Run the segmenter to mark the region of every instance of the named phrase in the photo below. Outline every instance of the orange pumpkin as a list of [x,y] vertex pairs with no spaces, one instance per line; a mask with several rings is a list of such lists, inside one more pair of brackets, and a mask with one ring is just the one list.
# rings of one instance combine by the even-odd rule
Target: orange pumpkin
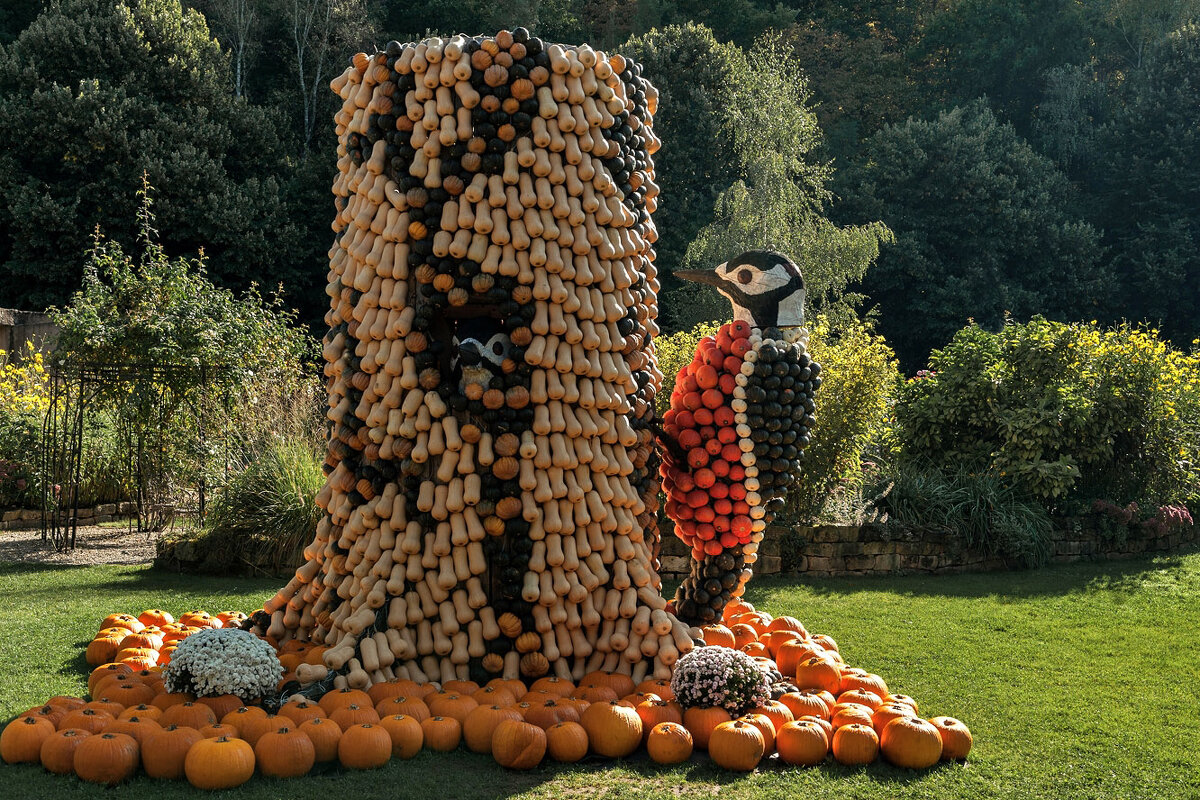
[[138,621],[147,626],[161,626],[175,623],[173,615],[166,611],[159,609],[147,609],[137,616]]
[[829,708],[820,696],[809,690],[785,693],[779,698],[779,702],[786,706],[792,713],[794,719],[798,719],[803,716],[810,715],[828,719],[829,713]]
[[94,696],[95,687],[101,680],[114,674],[121,675],[132,675],[133,669],[128,665],[117,662],[112,662],[96,667],[90,674],[88,680],[88,692]]
[[371,723],[355,724],[344,731],[338,743],[338,760],[343,767],[350,769],[372,769],[384,766],[392,755],[392,740],[386,729],[379,725]]
[[572,681],[555,676],[546,676],[536,680],[530,687],[530,691],[549,691],[561,697],[568,697],[576,687]]
[[794,765],[811,766],[821,763],[828,754],[830,745],[826,732],[816,722],[798,720],[787,723],[778,730],[775,743],[780,759],[786,763]]
[[803,638],[808,638],[808,633],[804,625],[797,619],[787,615],[776,617],[769,622],[766,629],[769,631],[791,631],[796,633]]
[[834,730],[849,724],[857,724],[872,726],[872,711],[868,707],[855,703],[839,703],[834,708],[830,720]]
[[279,710],[278,715],[287,717],[297,726],[309,719],[316,718],[323,718],[327,716],[320,706],[305,699],[290,700],[282,705]]
[[760,713],[750,712],[739,718],[741,720],[755,726],[760,732],[763,738],[764,746],[764,753],[768,755],[774,751],[775,743],[775,728],[771,720],[766,716]]
[[369,687],[367,692],[373,706],[376,706],[382,702],[393,697],[405,695],[408,689],[408,681],[398,680],[394,680],[384,682],[376,683]]
[[352,704],[334,710],[329,716],[344,731],[355,725],[380,722],[380,715],[370,706],[360,706]]
[[221,723],[217,723],[212,725],[207,725],[199,729],[202,738],[216,738],[222,736],[226,736],[232,738],[239,738],[239,732],[234,726]]
[[943,746],[941,756],[942,760],[962,760],[966,759],[973,745],[973,738],[967,726],[963,722],[950,717],[943,716],[930,719],[929,723],[935,727],[941,736]]
[[917,717],[901,717],[888,722],[880,736],[880,745],[884,757],[895,766],[913,769],[925,769],[938,762],[942,754],[942,738],[938,728],[928,722]]
[[889,694],[885,696],[885,702],[891,702],[900,703],[908,705],[913,709],[914,713],[919,713],[919,708],[916,700],[909,696],[901,694]]
[[584,700],[590,704],[616,701],[620,697],[614,689],[609,686],[590,683],[581,683],[572,693],[571,697]]
[[48,722],[56,729],[60,720],[69,712],[64,709],[48,705],[32,708],[21,713],[18,717],[33,717],[43,719]]
[[593,751],[600,755],[612,758],[621,758],[629,755],[640,745],[642,738],[642,723],[637,711],[613,701],[592,704],[581,715],[580,721],[587,733]]
[[91,735],[85,730],[74,728],[69,728],[52,733],[43,740],[39,753],[39,760],[43,767],[48,771],[55,774],[72,774],[74,769],[73,760],[75,751],[84,738]]
[[231,694],[223,694],[223,695],[208,697],[199,697],[196,702],[206,706],[212,710],[216,720],[222,719],[224,715],[244,705],[240,698]]
[[117,717],[117,721],[122,720],[137,716],[142,719],[149,719],[159,721],[164,711],[154,705],[140,704],[135,706],[127,706]]
[[832,750],[835,760],[844,765],[853,766],[870,764],[877,758],[879,751],[879,739],[872,727],[859,724],[849,724],[837,729],[834,733],[832,744]]
[[643,742],[647,739],[651,730],[658,724],[662,722],[672,722],[683,726],[683,715],[682,710],[678,703],[658,700],[640,703],[635,709],[642,721],[643,735]]
[[525,712],[524,720],[541,728],[546,729],[560,722],[569,721],[579,722],[580,716],[579,712],[573,705],[561,703],[555,700],[548,700],[540,705],[534,705]]
[[684,727],[690,732],[695,747],[705,751],[708,747],[709,739],[713,730],[719,725],[731,721],[732,717],[724,708],[716,707],[697,707],[688,708],[684,711],[683,720]]
[[164,727],[172,724],[182,727],[190,727],[196,729],[216,723],[218,719],[212,709],[206,705],[196,702],[186,702],[173,705],[164,710],[159,720]]
[[169,707],[186,702],[192,702],[196,699],[194,695],[184,692],[171,693],[163,692],[159,692],[150,703],[165,711]]
[[470,695],[473,700],[480,706],[489,706],[496,705],[504,707],[514,705],[517,701],[515,697],[506,689],[488,686],[477,690]]
[[[519,711],[513,708],[493,705],[488,707],[478,706],[468,713],[463,723],[463,739],[468,749],[477,753],[491,753],[493,736],[497,726],[506,719],[522,720],[522,716]],[[532,725],[539,723],[530,721]],[[543,728],[547,725],[538,725]]]
[[321,697],[319,705],[330,717],[333,711],[339,708],[351,705],[366,706],[374,707],[370,697],[366,692],[356,689],[346,688],[330,691]]
[[713,730],[708,743],[708,752],[711,759],[719,766],[725,769],[737,771],[750,771],[756,768],[765,753],[765,741],[758,727],[743,720],[739,719],[720,724]]
[[94,734],[100,733],[106,726],[114,721],[113,715],[105,711],[98,711],[92,708],[84,707],[68,713],[60,720],[57,727],[60,731],[70,728],[79,728]]
[[143,743],[141,749],[142,765],[147,775],[153,778],[176,780],[184,777],[186,756],[192,745],[204,738],[198,731],[192,728],[169,725],[149,735]]
[[123,628],[132,632],[138,632],[147,627],[134,616],[126,614],[111,614],[104,619],[100,626],[100,630],[103,630],[115,627]]
[[826,718],[813,716],[802,716],[796,721],[801,721],[812,722],[818,725],[825,733],[828,741],[831,743],[834,732],[834,729],[830,721]]
[[749,644],[757,642],[758,632],[751,626],[744,623],[737,623],[730,626],[730,630],[734,638],[734,645],[735,649],[741,649]]
[[786,644],[798,641],[804,641],[797,632],[787,630],[777,630],[764,632],[759,638],[760,643],[765,644],[772,659],[777,659],[781,648]]
[[401,714],[412,717],[421,722],[431,716],[430,710],[424,701],[416,697],[401,695],[381,701],[374,708],[381,718],[397,714]]
[[115,720],[103,729],[107,733],[123,733],[129,735],[137,741],[140,747],[144,745],[146,739],[154,733],[162,730],[162,726],[150,719],[143,719],[135,716],[122,720]]
[[864,689],[874,693],[881,698],[888,697],[888,690],[884,680],[881,676],[861,671],[854,671],[844,670],[837,694],[853,690]]
[[424,736],[420,722],[414,718],[406,715],[396,714],[381,719],[379,724],[388,734],[392,743],[392,757],[408,760],[415,756],[423,746]]
[[839,691],[841,680],[841,675],[838,665],[827,657],[810,657],[799,664],[796,669],[795,685],[800,689],[811,689],[822,690],[834,693]]
[[653,679],[644,681],[637,686],[637,691],[652,693],[658,695],[661,700],[670,702],[676,699],[674,691],[671,688],[670,680],[666,679]]
[[551,759],[561,763],[574,763],[586,756],[589,748],[589,740],[587,732],[578,722],[564,720],[546,729],[547,745],[547,753]]
[[337,760],[339,743],[342,736],[342,732],[338,725],[327,718],[315,718],[304,721],[296,729],[305,734],[313,744],[315,761],[319,763],[325,763]]
[[34,716],[25,716],[15,719],[6,725],[0,737],[0,757],[6,763],[12,764],[21,763],[39,763],[41,748],[45,740],[56,732],[52,721]]
[[226,725],[230,725],[239,732],[239,738],[245,724],[251,720],[264,718],[268,716],[266,711],[263,708],[255,706],[242,706],[220,718],[220,722]]
[[657,763],[667,765],[680,763],[690,758],[693,751],[693,739],[691,733],[682,724],[667,721],[658,723],[649,731],[646,741],[647,752],[652,760]]
[[85,652],[85,660],[89,666],[99,666],[114,661],[118,647],[124,636],[108,635],[106,636],[99,636],[91,641],[88,645]]
[[299,777],[308,773],[315,763],[315,749],[310,739],[302,732],[285,727],[262,734],[254,748],[256,762],[263,775],[276,778],[286,778]]
[[520,720],[506,719],[497,724],[492,740],[492,754],[498,764],[511,769],[530,769],[538,765],[545,755],[547,748],[547,736],[546,731],[535,725]]
[[469,712],[479,705],[470,695],[460,695],[453,693],[439,692],[428,697],[426,702],[432,715],[436,716],[451,717],[463,724]]
[[883,729],[888,723],[897,718],[915,716],[915,711],[906,704],[889,702],[881,705],[872,713],[871,723],[876,732],[881,734]]
[[867,689],[859,688],[844,691],[837,697],[838,703],[856,703],[870,708],[872,712],[878,708],[883,702],[882,698],[874,692]]
[[579,685],[591,684],[606,686],[613,690],[616,698],[622,697],[635,691],[635,683],[629,675],[617,672],[599,671],[594,671],[583,676]]
[[196,788],[212,790],[233,788],[247,782],[254,774],[255,758],[252,746],[240,738],[218,737],[211,739],[201,739],[188,750],[184,763],[184,772],[190,784]]
[[289,718],[276,715],[268,715],[261,717],[257,717],[244,721],[240,728],[241,738],[250,744],[253,749],[261,736],[272,731],[277,731],[282,728],[292,729],[295,725]]
[[450,717],[433,716],[421,722],[425,746],[433,750],[441,752],[449,752],[457,749],[461,740],[462,728],[457,719]]
[[109,714],[114,718],[124,710],[124,706],[105,697],[100,698],[89,702],[79,710],[92,710]]
[[751,710],[751,713],[757,713],[762,714],[772,721],[773,726],[776,731],[786,723],[794,720],[795,716],[787,705],[778,700],[768,700],[761,705]]
[[811,635],[810,639],[828,651],[839,652],[838,646],[835,640],[831,637],[825,634],[818,634],[816,635]]
[[736,642],[733,632],[727,627],[721,624],[711,624],[704,626],[701,630],[701,634],[702,638],[707,645],[714,646],[721,646],[729,648],[736,648]]
[[139,762],[139,748],[137,742],[130,736],[120,733],[101,733],[96,735],[88,736],[75,748],[73,759],[74,772],[81,780],[112,786],[130,778],[136,773]]

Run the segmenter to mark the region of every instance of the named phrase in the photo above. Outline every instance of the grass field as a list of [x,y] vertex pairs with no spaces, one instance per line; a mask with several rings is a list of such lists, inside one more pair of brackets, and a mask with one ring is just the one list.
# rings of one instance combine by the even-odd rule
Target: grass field
[[[528,797],[917,798],[1162,798],[1200,798],[1200,630],[1200,553],[1158,559],[1072,565],[1025,572],[858,580],[754,580],[747,597],[762,609],[801,618],[812,631],[832,634],[848,662],[885,676],[892,690],[915,696],[924,716],[952,715],[969,723],[977,744],[967,764],[947,764],[919,774],[878,764],[860,770],[829,763],[806,771],[767,765],[747,777],[718,771],[701,755],[677,769],[661,769],[642,756],[619,763],[591,761],[567,769],[550,765],[525,773],[506,772],[484,756],[428,754],[369,773],[333,772],[290,783],[257,778],[227,796],[243,798],[345,797],[452,798]],[[253,609],[275,589],[277,581],[178,576],[140,567],[43,568],[0,564],[0,663],[7,664],[0,682],[0,713],[5,719],[56,693],[80,694],[86,685],[82,649],[105,613],[160,607],[177,612],[196,607]],[[22,799],[115,796],[75,780],[49,776],[36,767],[0,767],[5,796]],[[140,779],[119,792],[126,796],[168,798],[196,795],[188,786]]]

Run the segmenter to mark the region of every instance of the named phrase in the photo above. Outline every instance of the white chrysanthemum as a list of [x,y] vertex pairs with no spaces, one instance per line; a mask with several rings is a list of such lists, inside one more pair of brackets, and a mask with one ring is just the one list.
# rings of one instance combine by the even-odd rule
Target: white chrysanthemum
[[720,706],[736,715],[770,700],[770,677],[753,658],[744,653],[730,648],[715,646],[697,647],[677,661],[670,684],[678,702],[685,708],[696,706]]
[[268,643],[245,631],[221,628],[203,630],[189,636],[177,647],[162,674],[167,690],[171,692],[190,692],[198,696],[213,696],[232,694],[245,700],[264,696],[275,690],[284,670],[274,650]]

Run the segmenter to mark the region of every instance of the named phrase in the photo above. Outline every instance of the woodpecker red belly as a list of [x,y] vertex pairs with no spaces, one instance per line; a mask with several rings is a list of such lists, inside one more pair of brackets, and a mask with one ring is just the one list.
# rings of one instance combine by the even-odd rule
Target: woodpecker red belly
[[721,327],[716,335],[703,338],[692,362],[679,371],[662,431],[681,446],[675,454],[665,448],[662,469],[667,514],[675,524],[675,534],[692,548],[691,569],[675,595],[675,612],[681,619],[698,625],[718,620],[726,601],[740,593],[751,575],[759,541],[796,477],[814,420],[813,396],[820,383],[820,367],[809,358],[797,328],[785,333],[776,328],[759,329],[740,319]]

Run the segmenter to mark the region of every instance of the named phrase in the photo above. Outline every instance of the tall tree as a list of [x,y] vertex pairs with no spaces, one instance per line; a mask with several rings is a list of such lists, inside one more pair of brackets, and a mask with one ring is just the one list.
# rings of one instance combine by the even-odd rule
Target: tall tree
[[926,120],[910,119],[902,125],[887,126],[866,141],[858,160],[839,175],[840,217],[852,221],[881,219],[894,232],[895,242],[882,248],[878,263],[864,282],[864,289],[882,313],[880,328],[909,372],[922,366],[930,349],[942,345],[970,319],[994,328],[1009,314],[1022,319],[1037,313],[1060,319],[1092,319],[1107,310],[1109,288],[1096,264],[1100,253],[1097,231],[1067,210],[1071,184],[1049,159],[1035,153],[1010,125],[1001,123],[982,100]]
[[365,41],[371,29],[365,0],[284,0],[284,18],[290,34],[292,49],[292,67],[299,91],[301,116],[300,135],[302,157],[306,156],[318,122],[327,118],[322,112],[330,106],[328,83],[344,66],[340,56],[347,55]]
[[1102,219],[1112,256],[1112,265],[1120,283],[1123,313],[1134,320],[1147,320],[1162,327],[1164,333],[1184,346],[1200,335],[1200,254],[1200,26],[1190,23],[1164,39],[1147,51],[1142,68],[1132,73],[1123,90],[1124,106],[1100,135],[1103,152]]
[[218,39],[229,49],[233,76],[233,90],[236,97],[243,97],[245,92],[245,76],[260,45],[257,35],[263,23],[264,11],[261,0],[208,0],[195,5],[205,15]]
[[37,308],[63,301],[79,283],[83,258],[95,227],[130,249],[136,249],[135,211],[143,174],[159,189],[157,209],[163,245],[172,253],[206,250],[213,279],[228,285],[286,282],[294,292],[313,284],[310,270],[291,261],[287,250],[297,231],[282,186],[286,165],[273,116],[231,96],[227,61],[198,12],[183,10],[177,0],[59,0],[40,15],[0,57],[0,197],[0,261],[8,278],[0,283],[0,304]]

